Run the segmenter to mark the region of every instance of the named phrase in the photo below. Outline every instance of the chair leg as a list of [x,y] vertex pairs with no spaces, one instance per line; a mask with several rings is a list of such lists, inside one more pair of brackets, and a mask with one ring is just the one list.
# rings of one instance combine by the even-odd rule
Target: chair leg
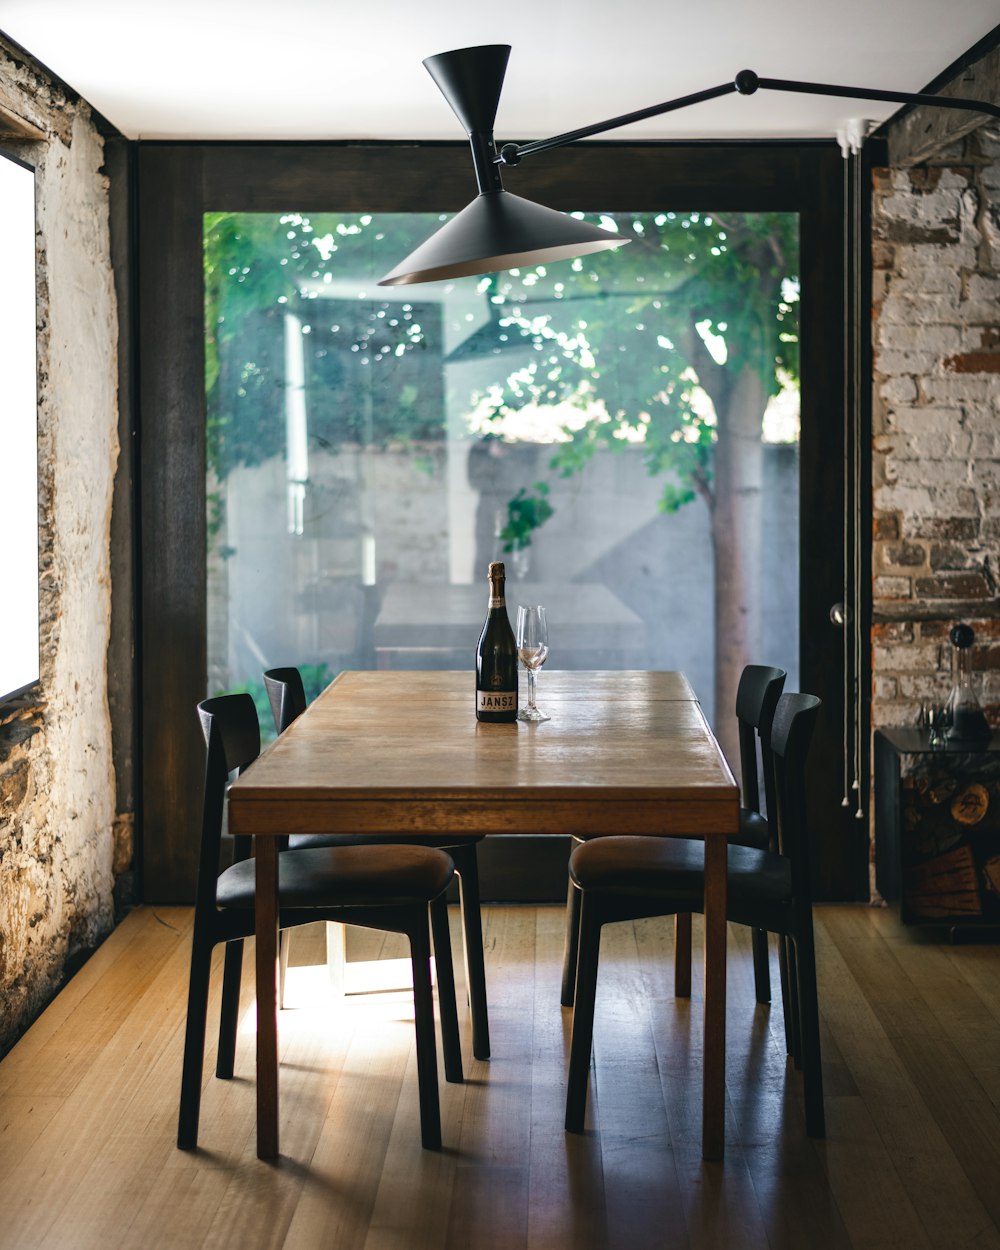
[[791,1054],[795,1069],[802,1069],[801,1012],[799,994],[798,962],[796,946],[792,938],[786,938],[785,944],[788,969],[789,997],[789,1019],[791,1035]]
[[692,961],[692,917],[690,913],[676,913],[674,920],[674,977],[675,981],[674,992],[676,998],[691,998],[692,979],[691,967]]
[[291,930],[280,930],[278,935],[279,945],[279,980],[278,1003],[279,1009],[284,1009],[285,1003],[285,991],[287,972],[289,963],[291,936]]
[[430,940],[426,907],[423,907],[419,923],[414,924],[409,936],[410,940],[413,984],[415,1028],[422,1146],[427,1149],[441,1149],[441,1128],[438,1086],[433,998],[430,973]]
[[221,1003],[219,1041],[217,1054],[216,1075],[218,1079],[231,1079],[234,1071],[243,952],[244,944],[242,938],[226,943]]
[[200,926],[196,925],[192,951],[182,1072],[177,1141],[178,1148],[184,1150],[194,1149],[197,1145],[204,1052],[206,1031],[212,944],[207,935],[198,934]]
[[459,879],[459,893],[464,945],[465,969],[472,1020],[472,1042],[474,1058],[481,1060],[489,1060],[491,1051],[489,1029],[477,853],[477,846],[473,843],[467,847],[453,848],[451,852]]
[[784,1029],[787,1055],[791,1055],[793,1051],[793,1041],[790,1004],[790,993],[788,960],[786,950],[788,939],[782,934],[778,934],[778,953]]
[[346,925],[335,921],[327,921],[326,926],[326,946],[328,979],[331,993],[335,998],[343,997],[346,992]]
[[568,886],[561,995],[560,999],[562,1006],[573,1007],[577,968],[579,938],[581,893],[570,879]]
[[446,1081],[459,1083],[464,1080],[462,1064],[453,962],[446,896],[443,894],[429,904],[433,939],[444,1064]]
[[587,1093],[592,1047],[601,926],[598,905],[592,897],[582,896],[580,903],[580,919],[575,1000],[567,1089],[565,1131],[580,1133],[584,1131]]
[[808,922],[796,939],[796,955],[797,981],[807,1135],[815,1137],[825,1137],[825,1129],[816,971],[814,943],[811,922]]
[[768,944],[768,935],[766,931],[761,929],[752,929],[752,944],[756,999],[758,1004],[768,1004],[771,1000],[771,993]]

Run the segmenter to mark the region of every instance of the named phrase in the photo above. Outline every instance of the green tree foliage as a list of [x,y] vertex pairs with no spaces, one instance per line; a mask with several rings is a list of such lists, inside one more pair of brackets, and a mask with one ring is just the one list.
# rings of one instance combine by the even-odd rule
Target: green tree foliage
[[496,422],[528,404],[570,403],[587,417],[573,426],[551,465],[564,476],[579,471],[599,447],[619,448],[640,440],[650,474],[670,473],[660,504],[670,511],[700,494],[712,505],[713,450],[725,426],[736,380],[744,370],[756,375],[765,397],[798,380],[797,221],[790,214],[663,214],[611,214],[595,219],[631,240],[626,247],[575,260],[569,265],[542,266],[497,276],[495,297],[503,301],[505,318],[533,334],[540,349],[532,361],[492,389],[487,399]]
[[[393,215],[376,222],[370,215],[211,213],[204,221],[207,443],[208,466],[221,481],[235,465],[254,465],[284,452],[285,318],[290,312],[300,320],[305,338],[305,384],[309,394],[309,439],[315,447],[334,451],[346,442],[375,446],[443,437],[444,409],[440,355],[426,350],[429,343],[440,343],[440,304],[421,302],[418,294],[411,302],[381,300],[373,277],[371,299],[363,300],[347,289],[341,298],[322,289],[346,272],[350,279],[387,271],[396,257],[414,245],[410,231]],[[426,233],[438,223],[437,217],[426,218]]]
[[553,508],[548,499],[550,488],[543,480],[533,483],[534,494],[522,487],[508,503],[508,518],[499,535],[505,552],[519,551],[532,544],[531,534],[543,524],[554,512]]
[[[507,372],[498,357],[498,378],[483,401],[495,422],[529,404],[569,403],[581,412],[551,464],[563,476],[579,471],[601,445],[618,448],[640,440],[649,473],[665,475],[660,505],[672,510],[700,493],[712,507],[713,449],[724,432],[737,378],[749,370],[769,396],[798,377],[796,218],[788,214],[660,213],[593,216],[630,240],[627,247],[552,266],[537,266],[478,280],[503,317],[536,347],[528,363]],[[332,451],[347,442],[378,446],[444,437],[441,303],[414,298],[409,304],[381,298],[375,280],[440,222],[438,215],[272,214],[213,213],[205,219],[206,365],[208,462],[220,480],[237,464],[255,464],[284,451],[284,316],[298,315],[308,338],[306,365],[311,443]],[[542,524],[551,507],[511,521]],[[372,288],[362,300],[348,286],[366,278]],[[334,294],[346,276],[342,298]]]

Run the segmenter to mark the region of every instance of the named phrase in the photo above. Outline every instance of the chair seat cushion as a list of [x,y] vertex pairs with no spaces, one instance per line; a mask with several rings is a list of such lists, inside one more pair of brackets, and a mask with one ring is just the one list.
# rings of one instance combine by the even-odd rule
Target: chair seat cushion
[[[610,836],[584,842],[573,851],[570,860],[570,875],[581,889],[641,896],[668,897],[686,905],[678,910],[701,911],[704,891],[704,850],[702,842],[678,838],[643,836]],[[728,848],[728,889],[731,900],[752,899],[756,901],[785,902],[791,899],[790,860],[767,851],[730,844]]]
[[[769,830],[767,818],[752,809],[740,808],[740,828],[738,833],[731,836],[729,845],[741,845],[766,851],[769,847]],[[580,843],[611,835],[597,834],[573,834],[574,841]],[[291,841],[291,845],[296,845],[294,836]]]
[[730,844],[765,850],[769,849],[769,828],[767,819],[758,812],[751,809],[740,808],[740,825],[739,832],[731,837]]
[[[397,844],[391,845],[355,846],[282,851],[279,855],[279,905],[284,908],[397,905],[433,900],[448,886],[454,870],[450,856],[437,849]],[[218,878],[217,905],[223,908],[253,908],[255,892],[255,860],[248,859],[228,867]]]
[[[289,836],[288,847],[293,850],[366,845],[398,845],[401,841],[400,835],[390,835],[322,834],[316,835],[294,834]],[[471,845],[483,840],[484,835],[439,834],[414,837],[405,839],[405,845],[428,847],[446,850],[450,848]]]

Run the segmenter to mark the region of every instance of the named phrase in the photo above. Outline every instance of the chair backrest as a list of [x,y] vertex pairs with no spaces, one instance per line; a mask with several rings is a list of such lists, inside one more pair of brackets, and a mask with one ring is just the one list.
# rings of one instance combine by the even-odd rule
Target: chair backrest
[[800,693],[791,693],[780,696],[773,716],[770,742],[774,769],[775,809],[772,819],[776,829],[778,851],[791,860],[793,893],[800,899],[809,899],[809,843],[806,818],[806,762],[821,702],[816,696]]
[[759,812],[761,808],[759,788],[757,743],[760,742],[761,764],[764,780],[766,810],[769,816],[774,811],[773,773],[770,755],[771,727],[775,709],[786,679],[786,671],[775,667],[758,665],[747,665],[741,675],[736,698],[736,711],[739,733],[741,775],[744,807]]
[[306,709],[306,697],[302,678],[299,669],[295,667],[280,667],[267,670],[264,674],[264,681],[271,707],[276,733],[280,735]]
[[[198,884],[198,906],[214,905],[216,883],[218,872],[226,791],[230,774],[244,771],[260,754],[260,729],[255,705],[250,694],[240,693],[211,698],[198,704],[198,712],[207,749]],[[238,837],[235,841],[234,861],[248,858],[251,839]]]

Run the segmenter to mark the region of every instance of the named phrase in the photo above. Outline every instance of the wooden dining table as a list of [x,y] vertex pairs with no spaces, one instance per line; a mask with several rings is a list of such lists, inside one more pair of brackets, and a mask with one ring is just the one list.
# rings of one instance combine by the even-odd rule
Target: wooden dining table
[[702,1152],[705,1159],[721,1159],[724,1150],[727,839],[738,830],[739,794],[736,782],[687,679],[679,672],[544,672],[539,681],[539,703],[552,717],[544,723],[484,724],[475,720],[473,672],[342,672],[229,789],[229,832],[253,836],[256,860],[257,1149],[260,1159],[278,1156],[277,866],[280,835],[339,832],[406,837],[430,833],[594,835],[619,833],[702,837],[705,845],[705,965]]

